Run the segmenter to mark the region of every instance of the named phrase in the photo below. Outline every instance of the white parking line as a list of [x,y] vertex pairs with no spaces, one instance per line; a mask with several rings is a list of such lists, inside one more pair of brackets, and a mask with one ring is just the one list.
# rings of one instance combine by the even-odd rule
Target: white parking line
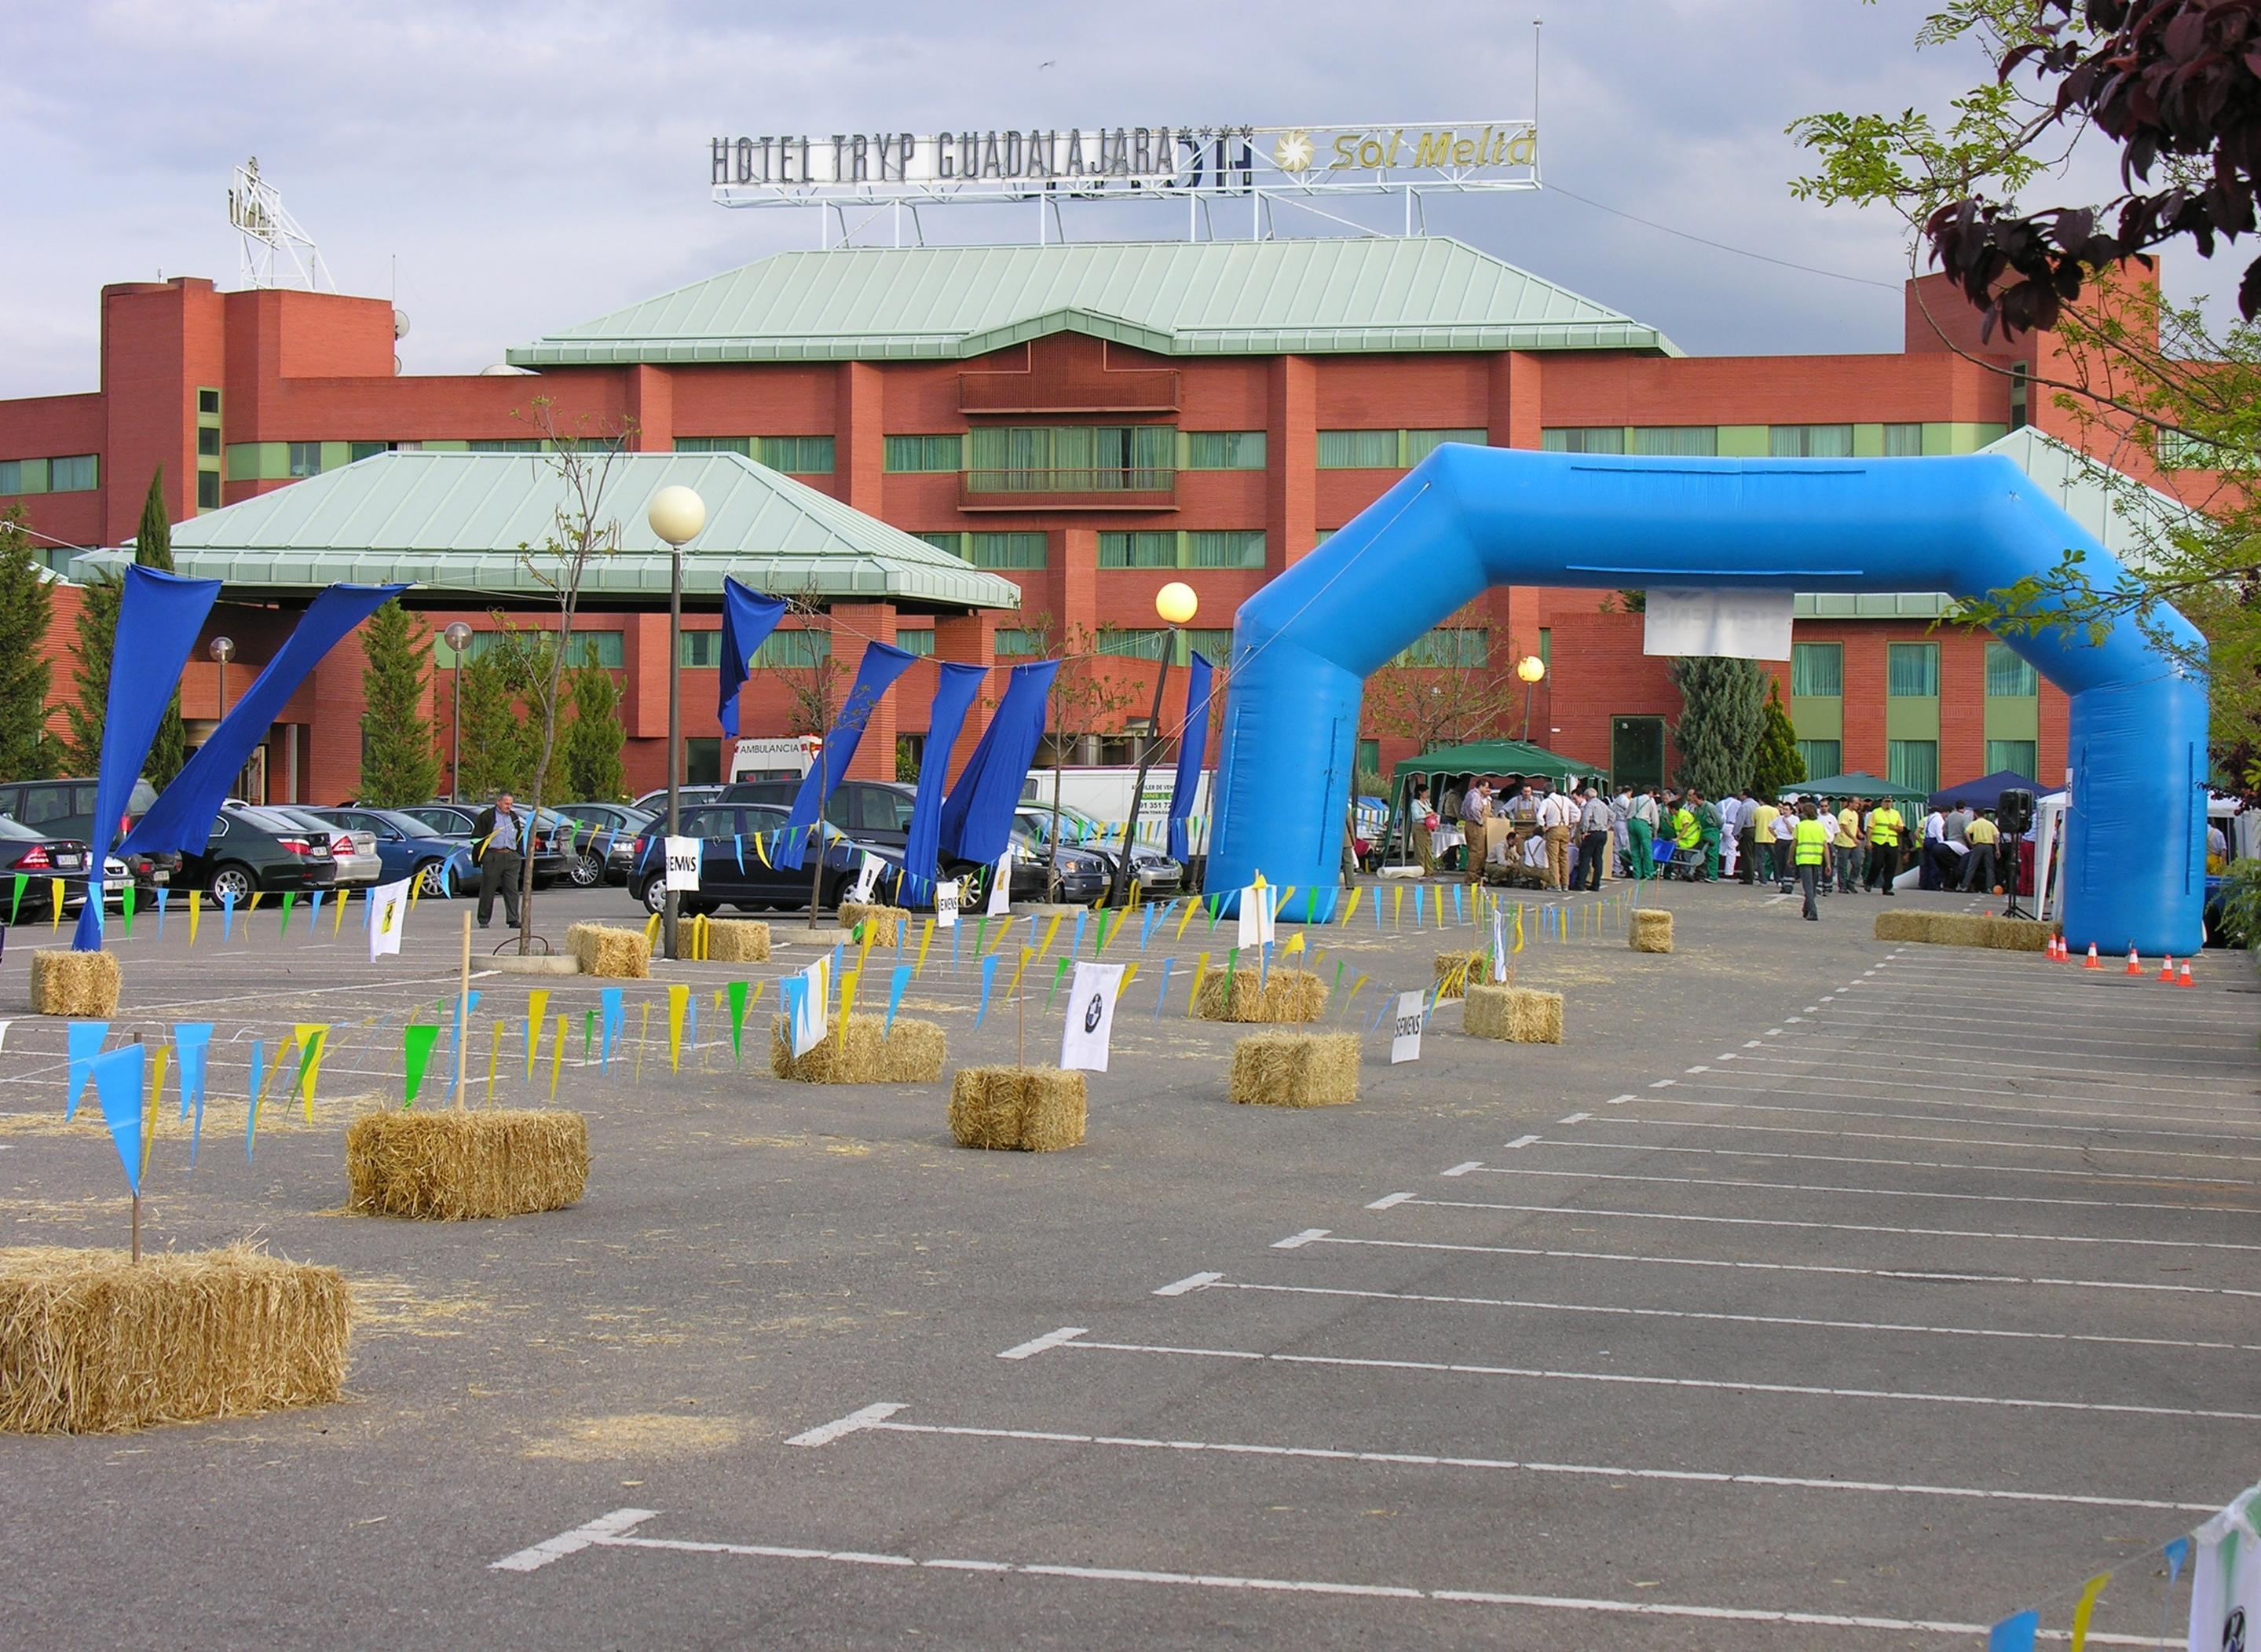
[[792,1436],[784,1442],[786,1446],[812,1448],[821,1447],[845,1435],[868,1428],[906,1408],[903,1403],[883,1403],[867,1405],[830,1422]]
[[1615,1105],[1635,1099],[1634,1094],[1630,1093],[1625,1093],[1608,1098],[1606,1105]]
[[1083,1327],[1063,1327],[999,1353],[997,1356],[1000,1360],[1022,1361],[1087,1334]]
[[1578,1112],[1571,1114],[1557,1121],[1559,1125],[1572,1125],[1586,1121],[1595,1116],[1587,1112]]
[[[2063,1493],[1692,1470],[1655,1469],[1331,1448],[1261,1444],[873,1420],[826,1436],[826,1442],[850,1433],[895,1434],[1031,1443],[1422,1468],[1434,1468],[1809,1491],[1927,1496],[1968,1499],[2178,1512],[2213,1512],[2218,1504]],[[903,1407],[888,1405],[865,1408],[891,1414]]]
[[[2094,1209],[2151,1211],[2180,1213],[2224,1213],[2261,1216],[2261,1212],[2243,1206],[2074,1198],[2038,1195],[1982,1194],[1897,1188],[1868,1188],[1842,1184],[1783,1184],[1737,1177],[1654,1176],[1632,1173],[1497,1167],[1484,1167],[1484,1174],[1669,1185],[1773,1191],[1843,1196],[1994,1203]],[[2242,1246],[2236,1248],[2261,1249],[2261,1246]]]
[[1482,1168],[1482,1162],[1468,1161],[1439,1172],[1441,1177],[1450,1178],[1461,1176],[1473,1170]]
[[1507,1149],[1518,1149],[1539,1141],[1541,1138],[1534,1134],[1527,1134],[1504,1145]]
[[[2261,1181],[2241,1177],[2171,1177],[2154,1172],[2114,1172],[2095,1169],[2049,1166],[2038,1167],[1885,1158],[1864,1155],[1817,1154],[1728,1147],[1709,1147],[1602,1141],[1584,1138],[1543,1140],[1536,1144],[1568,1149],[1686,1155],[1780,1162],[1870,1165],[1974,1172],[1990,1176],[2014,1174],[2089,1180],[2121,1180],[2138,1182],[2155,1188],[2181,1187],[2214,1189],[2261,1186]],[[2195,1205],[2167,1205],[2140,1207],[2185,1210],[2214,1208]],[[1702,1121],[1691,1121],[1683,1127],[1724,1127]],[[2042,1150],[2016,1142],[1998,1144],[2024,1150]],[[2259,1216],[2261,1208],[2228,1207]],[[2087,1150],[2058,1144],[2044,1144],[2060,1150]],[[1951,1194],[1921,1196],[1969,1198],[1984,1196]]]
[[1652,1082],[1648,1088],[1658,1089],[1675,1086],[1678,1081],[1672,1078],[1663,1078]]
[[1413,1198],[1410,1195],[1397,1202],[1440,1208],[1457,1208],[1577,1216],[1590,1219],[1636,1219],[1803,1230],[2105,1246],[2248,1252],[2261,1250],[2261,1245],[2217,1241],[1937,1229],[1881,1225],[1833,1223],[1774,1219],[1607,1210],[1587,1206],[1554,1206]]
[[[2124,1103],[2132,1112],[2107,1106],[2055,1105],[2026,1106],[2007,1100],[1967,1100],[1906,1093],[1919,1091],[1942,1091],[1956,1098],[1970,1095],[1970,1085],[1931,1084],[1915,1081],[1861,1080],[1828,1074],[1826,1082],[1844,1085],[1859,1084],[1889,1092],[1882,1095],[1816,1091],[1800,1087],[1798,1080],[1822,1078],[1820,1071],[1804,1062],[1784,1062],[1746,1069],[1748,1083],[1699,1083],[1682,1087],[1700,1095],[1731,1096],[1803,1097],[1841,1102],[1902,1100],[1907,1105],[2007,1115],[2009,1119],[2062,1119],[2230,1126],[2247,1119],[2226,1110],[2178,1111],[2173,1107],[2130,1100]],[[2224,1126],[2200,1133],[2213,1139],[2252,1142],[2261,1139]],[[2146,1134],[2114,1124],[2114,1134]],[[2110,1104],[2124,1098],[2100,1095],[2092,1099]],[[2021,1098],[2030,1092],[2003,1092]],[[2069,1127],[2036,1125],[2024,1127]],[[1806,1111],[1836,1112],[1832,1108]]]
[[1561,1248],[1377,1239],[1337,1235],[1319,1228],[1274,1244],[1274,1248],[1298,1248],[1311,1243],[1560,1260],[1883,1279],[1959,1284],[1994,1284],[2040,1288],[2069,1288],[2175,1295],[2219,1296],[2242,1299],[2261,1299],[2261,1290],[2177,1284],[2110,1281],[1994,1273],[1971,1273],[1932,1269],[1884,1269],[1857,1266],[1599,1252]]
[[1222,1279],[1222,1273],[1215,1271],[1205,1271],[1194,1274],[1155,1290],[1152,1294],[1165,1297],[1181,1296],[1202,1288]]
[[657,1511],[627,1508],[611,1512],[586,1524],[492,1563],[489,1570],[531,1572],[580,1550],[616,1539],[635,1526],[656,1516]]
[[2064,1412],[2186,1420],[2261,1421],[2261,1412],[2007,1396],[1972,1395],[1932,1391],[1874,1389],[1532,1367],[1087,1341],[1053,1332],[1046,1348],[1354,1370],[1402,1371],[1553,1382],[1590,1383],[1619,1387],[1682,1389],[1743,1394],[1963,1406],[2018,1411]]
[[[1652,1119],[1643,1116],[1611,1115],[1604,1122],[1623,1125],[1656,1125],[1681,1130],[1695,1129],[1824,1136],[1834,1139],[2011,1148],[2019,1150],[2191,1159],[2210,1163],[2261,1163],[2261,1155],[2111,1146],[2091,1142],[2071,1143],[2023,1141],[1977,1137],[1827,1129],[1818,1127],[1695,1119]],[[1827,1113],[1841,1117],[1895,1119],[1934,1124],[1953,1124],[1960,1121],[1922,1115],[1843,1112],[1829,1109],[1786,1108],[1761,1110]],[[2236,1178],[2204,1177],[2210,1184],[2261,1186],[2261,1181]],[[2080,1131],[2087,1134],[2098,1134],[2089,1126],[2051,1125],[2017,1127]],[[2129,1173],[2059,1171],[2073,1175],[2124,1176]],[[1999,1167],[1973,1163],[1957,1168],[1990,1171]],[[2186,1134],[2189,1133],[2114,1132],[2117,1134]],[[1727,1104],[1746,1107],[1754,1104]]]
[[[891,1568],[1264,1593],[1301,1593],[1338,1598],[1486,1606],[1608,1615],[1833,1628],[1863,1628],[1969,1638],[1987,1633],[1984,1625],[1922,1619],[1533,1594],[1104,1567],[905,1555],[783,1546],[657,1539],[625,1534],[629,1528],[653,1517],[652,1511],[622,1509],[564,1535],[569,1539],[596,1532],[574,1548],[599,1547],[843,1565]],[[2098,1645],[2151,1646],[2151,1638],[2091,1632],[2088,1641]]]

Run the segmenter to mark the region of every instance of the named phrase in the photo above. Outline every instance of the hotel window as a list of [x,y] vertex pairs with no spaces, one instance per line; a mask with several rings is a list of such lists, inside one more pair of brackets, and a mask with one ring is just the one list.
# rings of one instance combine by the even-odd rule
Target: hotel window
[[994,633],[994,654],[1001,659],[1010,658],[1022,659],[1036,657],[1043,644],[1042,632],[1033,628],[1016,627],[999,627]]
[[1922,425],[1919,423],[1894,423],[1883,426],[1883,454],[1888,457],[1912,457],[1922,455]]
[[1138,628],[1109,626],[1102,628],[1095,645],[1097,654],[1156,661],[1162,660],[1171,634],[1166,628],[1156,627]]
[[293,479],[310,477],[319,474],[322,468],[321,444],[318,442],[294,442],[287,443],[287,475]]
[[1482,668],[1488,662],[1489,630],[1479,627],[1439,627],[1424,633],[1397,656],[1393,663],[1413,668]]
[[1266,559],[1266,535],[1261,530],[1195,530],[1186,535],[1186,555],[1181,565],[1189,569],[1263,569]]
[[525,438],[471,440],[466,443],[466,451],[476,454],[537,454],[542,449],[539,439]]
[[215,388],[200,388],[197,394],[197,411],[200,415],[217,416],[220,411],[220,391]]
[[398,451],[398,444],[393,441],[355,441],[348,444],[349,461],[354,462],[382,454]]
[[1325,469],[1356,468],[1390,469],[1398,468],[1399,432],[1393,430],[1323,430],[1317,433],[1317,468]]
[[2037,778],[2037,751],[2035,740],[1990,740],[1986,741],[1986,767],[1989,773],[2009,771],[2031,780]]
[[1482,446],[1486,444],[1487,433],[1482,429],[1454,428],[1410,430],[1403,432],[1403,465],[1409,468],[1425,458],[1439,446],[1450,442]]
[[1631,452],[1637,455],[1681,457],[1718,455],[1718,431],[1716,426],[1668,426],[1664,427],[1635,427],[1632,432]]
[[1046,534],[1040,532],[977,532],[967,534],[964,559],[974,567],[991,569],[1041,569],[1046,566]]
[[1380,740],[1376,739],[1361,739],[1358,741],[1354,769],[1357,775],[1380,776]]
[[1849,458],[1853,452],[1853,426],[1849,424],[1826,424],[1822,425],[1780,425],[1769,426],[1769,455],[1773,457]]
[[956,472],[962,468],[964,442],[960,434],[935,435],[888,435],[884,438],[883,468],[886,472],[905,474]]
[[52,492],[87,491],[96,489],[97,479],[97,465],[95,454],[55,457],[48,461],[48,490]]
[[48,461],[43,459],[0,461],[0,495],[45,493],[47,487]]
[[1988,698],[2012,698],[2032,697],[2038,696],[2039,679],[2035,669],[2000,641],[1988,641],[1985,660],[1985,692]]
[[199,456],[218,458],[220,454],[220,431],[215,426],[205,426],[197,431]]
[[1174,531],[1147,531],[1144,532],[1102,532],[1098,537],[1098,566],[1102,569],[1166,569],[1178,566],[1178,534]]
[[683,631],[679,638],[678,660],[682,669],[718,669],[721,662],[721,633],[719,630]]
[[752,457],[752,440],[748,438],[727,437],[676,437],[673,441],[673,451],[679,454],[734,453],[743,456]]
[[1937,740],[1888,740],[1888,780],[1893,784],[1926,796],[1939,788]]
[[1895,643],[1888,645],[1886,691],[1889,697],[1936,697],[1939,692],[1939,662],[1938,645],[1929,643]]
[[829,475],[835,470],[835,439],[830,435],[765,436],[754,439],[755,449],[751,456],[770,468],[793,475]]
[[1626,451],[1625,429],[1621,426],[1558,427],[1542,430],[1542,450],[1560,453],[1621,454]]
[[218,509],[221,502],[221,474],[216,470],[200,470],[197,474],[197,505],[200,510]]
[[[1842,695],[1842,645],[1835,643],[1793,643],[1791,656],[1791,692],[1793,697],[1832,697]],[[1834,769],[1821,772],[1835,773]]]
[[[594,666],[617,670],[624,667],[624,634],[620,631],[584,631],[574,633],[567,661],[570,667]],[[462,654],[464,662],[483,658],[501,644],[502,633],[489,630],[474,631]],[[443,636],[434,636],[434,664],[445,669],[459,662]],[[546,652],[547,633],[521,633],[526,642]]]
[[1006,427],[975,429],[967,438],[967,468],[979,491],[1149,490],[1168,487],[1175,468],[1177,431],[1171,426]]
[[920,657],[931,657],[935,652],[936,633],[932,628],[899,630],[895,641],[896,646],[906,653]]
[[1194,432],[1186,433],[1186,468],[1195,470],[1263,470],[1267,462],[1267,438],[1265,431],[1243,432]]
[[788,669],[809,668],[832,656],[832,638],[829,630],[811,628],[773,631],[756,649],[750,662],[753,669]]
[[1184,630],[1181,633],[1185,640],[1185,652],[1189,658],[1191,653],[1198,652],[1215,667],[1229,663],[1232,634],[1231,628],[1202,628]]
[[1833,776],[1841,773],[1841,742],[1834,740],[1799,740],[1796,742],[1805,768],[1807,780],[1817,780]]

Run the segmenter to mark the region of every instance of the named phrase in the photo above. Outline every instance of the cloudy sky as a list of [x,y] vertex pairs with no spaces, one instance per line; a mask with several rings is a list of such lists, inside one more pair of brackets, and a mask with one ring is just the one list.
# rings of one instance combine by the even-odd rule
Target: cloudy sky
[[[1693,354],[1896,349],[1905,251],[1896,219],[1799,205],[1785,189],[1802,162],[1783,128],[1804,111],[1934,105],[1975,78],[1973,59],[1910,46],[1922,5],[1891,0],[1571,0],[1214,4],[800,4],[470,0],[353,7],[314,0],[44,0],[11,9],[0,140],[11,158],[11,247],[0,293],[0,397],[92,389],[97,376],[97,290],[102,283],[192,273],[237,285],[238,248],[223,207],[230,167],[255,154],[347,292],[395,296],[413,323],[401,352],[408,373],[474,371],[532,336],[817,236],[813,215],[723,211],[707,199],[707,140],[724,133],[1229,122],[1263,125],[1523,116],[1532,105],[1532,16],[1545,17],[1539,95],[1547,191],[1433,200],[1429,224],[1659,326]],[[1024,240],[1030,220],[964,208],[928,216],[930,240]],[[1152,232],[1119,207],[1071,208],[1069,235],[1098,240]],[[2183,292],[2236,283],[2186,256],[2168,277]],[[1700,245],[1633,218],[1833,274],[1812,273]]]

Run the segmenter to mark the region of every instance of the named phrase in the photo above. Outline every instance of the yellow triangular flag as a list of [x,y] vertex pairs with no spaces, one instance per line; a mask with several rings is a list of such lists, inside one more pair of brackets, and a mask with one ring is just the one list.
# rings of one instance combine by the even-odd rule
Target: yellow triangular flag
[[151,1082],[143,1119],[140,1157],[137,1176],[146,1179],[157,1124],[158,1105],[162,1094],[171,1047],[162,1045],[155,1049],[152,1061]]
[[840,1036],[844,1046],[845,1028],[848,1019],[852,1013],[854,1002],[859,983],[861,973],[860,969],[844,972],[841,977],[840,1013],[843,1029]]
[[935,930],[935,921],[930,918],[923,923],[919,948],[914,969],[915,976],[922,975],[924,960]]
[[529,990],[527,1015],[529,1039],[526,1060],[526,1072],[529,1081],[533,1077],[542,1026],[547,1004],[550,995],[549,990],[538,989]]
[[1118,983],[1117,998],[1118,1002],[1130,988],[1138,971],[1140,965],[1138,961],[1133,961],[1125,967]]
[[1285,958],[1303,952],[1305,948],[1306,936],[1300,932],[1293,935],[1281,949],[1281,958]]
[[1047,956],[1055,940],[1064,914],[1055,912],[1047,926],[1037,953],[1039,958]]
[[[50,878],[51,909],[51,928],[59,932],[65,898],[65,883],[62,878]],[[90,892],[97,880],[90,879]],[[90,893],[90,898],[101,898],[100,895]]]
[[1354,914],[1360,898],[1364,891],[1364,886],[1357,886],[1353,888],[1343,911],[1341,920],[1346,926]]
[[192,947],[197,940],[200,920],[202,890],[191,889],[189,892],[189,915],[190,942]]
[[1405,891],[1404,884],[1401,883],[1393,886],[1392,917],[1393,926],[1398,925],[1402,920],[1402,910]]
[[334,905],[333,922],[333,940],[337,939],[341,932],[345,911],[349,900],[350,891],[340,891]]
[[653,913],[648,919],[645,933],[648,949],[656,948],[663,916],[661,913]]
[[555,1102],[565,1047],[568,1018],[562,1014],[556,1018],[553,1037],[553,1048],[550,1068],[549,1100]]
[[667,1008],[671,1067],[671,1071],[679,1070],[682,1038],[688,1000],[687,985],[678,983],[669,986]]

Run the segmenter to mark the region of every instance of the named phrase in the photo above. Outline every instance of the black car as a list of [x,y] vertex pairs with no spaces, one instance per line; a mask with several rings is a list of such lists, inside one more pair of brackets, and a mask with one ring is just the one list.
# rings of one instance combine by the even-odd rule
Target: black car
[[[566,845],[571,834],[569,823],[545,808],[531,833],[534,889],[546,889],[569,875],[569,859]],[[475,826],[484,806],[435,803],[408,807],[398,812],[428,824],[444,835],[458,836],[476,846]]]
[[[84,845],[93,842],[97,782],[92,778],[68,777],[54,779],[12,782],[0,784],[0,816],[44,833]],[[182,856],[169,853],[154,855],[138,854],[131,858],[129,869],[137,881],[146,885],[168,883],[180,868]],[[112,842],[155,803],[156,790],[147,779],[136,779]]]
[[193,887],[201,887],[211,900],[223,904],[230,896],[240,906],[256,890],[307,892],[333,886],[335,869],[329,840],[284,816],[252,806],[222,805],[205,850],[183,855],[181,880]]
[[[781,806],[714,805],[682,812],[683,835],[701,840],[700,889],[683,895],[678,910],[695,916],[729,904],[744,911],[807,907],[814,872],[807,859],[798,869],[776,867],[752,842],[757,835],[779,833],[787,825],[788,811]],[[836,907],[856,881],[867,852],[900,869],[900,855],[881,846],[858,842],[827,826],[818,907]],[[664,905],[664,833],[655,833],[636,840],[629,891],[650,912]],[[890,887],[894,880],[883,875],[883,887]]]
[[[1075,904],[1095,903],[1108,893],[1113,873],[1113,863],[1094,846],[1059,845],[1056,855],[1046,847],[1051,819],[1048,813],[1025,806],[1017,812],[1013,836],[1014,852],[1011,898],[1016,900],[1042,901],[1052,898]],[[1057,897],[1051,892],[1054,875],[1058,880]]]
[[[0,899],[5,899],[11,921],[54,916],[54,881],[60,878],[64,883],[61,909],[68,915],[83,905],[87,885],[89,851],[84,842],[49,834],[11,819],[0,819]],[[16,895],[13,879],[18,874],[26,879],[20,898]]]
[[634,840],[653,828],[657,816],[629,805],[607,803],[576,803],[556,805],[556,812],[574,825],[574,853],[567,874],[576,887],[592,887],[599,883],[625,883],[634,860]]

